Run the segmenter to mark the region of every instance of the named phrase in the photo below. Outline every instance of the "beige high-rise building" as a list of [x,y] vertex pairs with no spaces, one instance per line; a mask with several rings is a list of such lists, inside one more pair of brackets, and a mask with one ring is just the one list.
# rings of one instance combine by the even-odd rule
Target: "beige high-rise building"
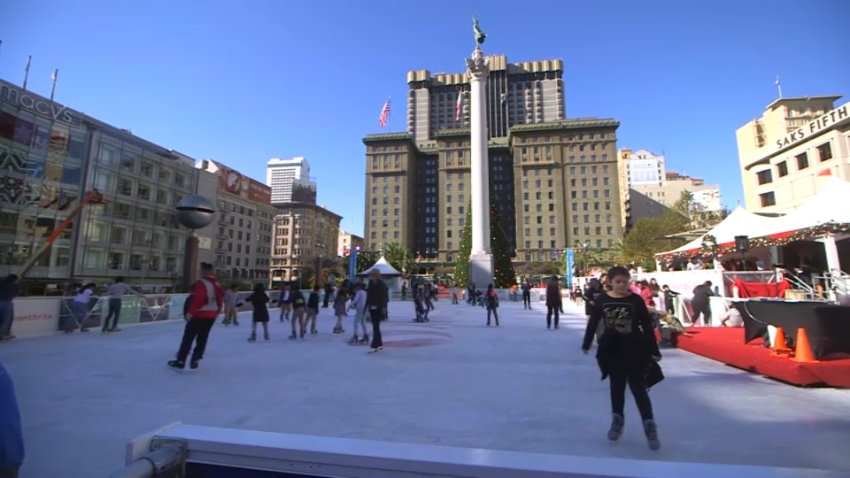
[[365,242],[363,238],[348,232],[344,230],[340,229],[338,239],[338,245],[337,256],[345,256],[345,251],[358,248],[362,251],[365,247]]
[[834,108],[835,101],[841,96],[815,96],[810,97],[782,98],[770,103],[760,118],[749,121],[737,130],[737,140],[739,159],[747,209],[755,212],[774,213],[786,213],[794,209],[816,193],[823,181],[832,175],[850,181],[850,101]]
[[[620,123],[612,119],[565,119],[562,61],[556,59],[509,64],[503,55],[489,58],[491,70],[486,94],[491,207],[497,211],[509,248],[517,261],[552,260],[554,251],[576,245],[606,249],[622,236],[621,211],[616,151],[616,130]],[[374,251],[391,242],[399,243],[425,262],[456,262],[471,197],[468,79],[462,74],[431,74],[425,70],[409,72],[408,132],[365,136],[366,162],[365,247]]]
[[[315,267],[316,258],[320,256],[324,258],[337,257],[339,235],[338,233],[341,216],[315,204],[300,203],[275,204],[276,212],[274,223],[273,244],[271,258],[272,285],[275,286],[284,281],[297,281],[300,275],[300,270],[306,267],[311,269]],[[313,284],[301,284],[304,288]]]

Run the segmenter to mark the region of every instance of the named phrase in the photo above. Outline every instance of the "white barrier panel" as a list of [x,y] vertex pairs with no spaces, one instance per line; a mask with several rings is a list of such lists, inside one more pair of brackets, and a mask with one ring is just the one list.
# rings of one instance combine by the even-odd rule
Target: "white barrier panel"
[[48,298],[44,297],[35,298],[19,297],[14,300],[14,319],[11,332],[14,336],[23,337],[42,335],[58,332],[61,298],[55,297]]
[[724,287],[722,271],[715,269],[709,270],[681,271],[651,272],[636,274],[632,277],[636,280],[648,280],[655,278],[659,286],[668,285],[670,289],[681,294],[687,298],[693,297],[693,289],[707,281],[711,281],[714,289],[718,291],[720,295],[724,295]]
[[799,478],[849,477],[850,473],[810,469],[773,468],[742,465],[729,465],[633,460],[629,459],[540,454],[482,449],[475,449],[286,434],[185,425],[178,425],[160,430],[153,438],[150,433],[127,445],[127,464],[142,457],[152,438],[185,441],[188,451],[186,476],[247,477],[289,476],[355,478],[453,477],[458,478],[564,478],[591,477],[702,478],[733,477],[764,478]]

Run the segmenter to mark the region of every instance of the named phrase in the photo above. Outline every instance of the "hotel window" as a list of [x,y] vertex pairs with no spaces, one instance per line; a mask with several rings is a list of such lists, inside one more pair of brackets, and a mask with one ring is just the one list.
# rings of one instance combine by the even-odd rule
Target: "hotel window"
[[797,166],[798,170],[802,170],[808,168],[809,164],[806,151],[796,156]]
[[817,147],[820,162],[823,162],[833,158],[831,147],[831,143],[827,142]]
[[123,178],[119,178],[118,183],[118,192],[123,195],[128,196],[132,196],[133,190],[133,183],[129,179]]
[[772,175],[771,170],[765,170],[757,173],[757,181],[759,185],[767,184],[772,182]]
[[774,192],[764,193],[759,195],[761,207],[766,207],[773,206],[776,204]]
[[788,175],[788,169],[786,161],[783,161],[777,164],[777,173],[779,177],[783,177],[787,175]]

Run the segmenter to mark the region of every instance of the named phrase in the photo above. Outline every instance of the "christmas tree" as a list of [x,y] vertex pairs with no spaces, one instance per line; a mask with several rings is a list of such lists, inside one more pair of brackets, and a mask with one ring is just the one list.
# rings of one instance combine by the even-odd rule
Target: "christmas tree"
[[490,205],[491,247],[493,258],[494,280],[494,286],[497,288],[510,288],[515,282],[515,273],[511,259],[509,245],[504,230],[502,226],[500,214],[493,204],[496,203],[491,196]]
[[457,286],[462,287],[467,287],[469,279],[469,260],[471,252],[471,228],[472,224],[471,215],[471,204],[469,205],[465,218],[464,227],[462,233],[458,258],[456,263],[454,279]]
[[[501,219],[497,209],[492,205],[496,202],[491,197],[490,217],[491,235],[490,242],[493,257],[494,279],[494,287],[499,288],[507,288],[515,283],[515,273],[510,256],[508,242],[501,223]],[[455,281],[458,286],[466,287],[469,282],[469,259],[471,251],[471,206],[468,207],[461,239],[460,248],[455,270]]]

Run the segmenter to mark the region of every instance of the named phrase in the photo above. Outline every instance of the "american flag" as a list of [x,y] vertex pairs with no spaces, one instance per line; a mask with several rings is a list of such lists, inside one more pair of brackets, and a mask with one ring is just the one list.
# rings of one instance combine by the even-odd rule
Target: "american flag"
[[390,111],[391,110],[390,105],[390,100],[388,99],[384,104],[381,110],[379,118],[379,126],[384,127],[388,124]]
[[456,112],[455,121],[460,121],[461,117],[462,107],[462,100],[463,90],[460,90],[457,97],[456,104]]

